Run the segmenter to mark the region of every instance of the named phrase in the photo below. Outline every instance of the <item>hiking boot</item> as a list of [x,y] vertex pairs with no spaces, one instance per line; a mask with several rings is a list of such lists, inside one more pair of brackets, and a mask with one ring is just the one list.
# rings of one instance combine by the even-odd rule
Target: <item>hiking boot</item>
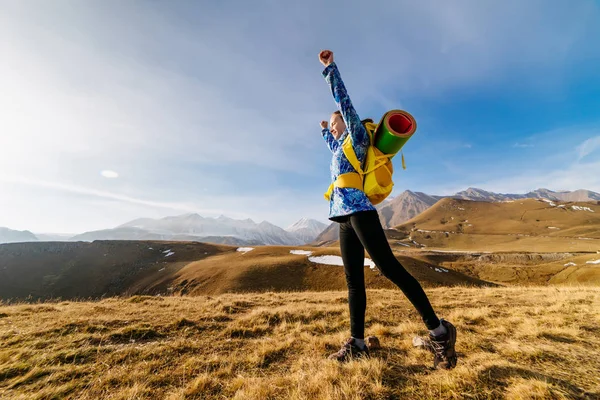
[[440,323],[446,328],[447,332],[445,335],[438,336],[434,336],[430,334],[426,337],[414,337],[412,346],[422,348],[434,354],[434,368],[451,369],[455,367],[457,363],[457,357],[455,349],[456,338],[457,334],[456,329],[451,323],[441,318]]
[[354,339],[350,337],[345,343],[338,352],[330,355],[328,359],[336,360],[340,362],[344,362],[349,361],[353,359],[357,359],[369,357],[369,350],[367,346],[363,348],[358,347],[355,343]]
[[370,336],[365,339],[365,343],[370,351],[373,350],[377,350],[381,348],[381,345],[379,339],[375,336]]

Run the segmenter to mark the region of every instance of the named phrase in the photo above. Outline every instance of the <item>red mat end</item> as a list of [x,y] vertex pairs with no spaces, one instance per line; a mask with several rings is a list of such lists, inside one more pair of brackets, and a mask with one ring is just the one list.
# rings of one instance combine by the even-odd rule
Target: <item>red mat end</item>
[[412,123],[411,119],[401,114],[395,114],[391,116],[388,121],[389,128],[395,132],[402,134],[409,133],[412,128]]

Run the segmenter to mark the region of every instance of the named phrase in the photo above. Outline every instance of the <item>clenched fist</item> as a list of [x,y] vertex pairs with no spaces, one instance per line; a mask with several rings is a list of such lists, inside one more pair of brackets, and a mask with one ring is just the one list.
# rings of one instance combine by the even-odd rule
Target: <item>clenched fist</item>
[[328,122],[326,121],[322,121],[320,124],[320,125],[322,129],[326,129],[328,126]]
[[334,61],[333,52],[329,50],[324,50],[319,53],[319,59],[322,64],[326,67],[330,65]]

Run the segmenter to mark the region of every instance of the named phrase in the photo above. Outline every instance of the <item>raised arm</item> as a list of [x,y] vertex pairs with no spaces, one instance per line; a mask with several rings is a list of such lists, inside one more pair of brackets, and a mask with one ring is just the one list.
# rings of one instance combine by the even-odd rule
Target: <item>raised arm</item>
[[365,145],[369,143],[368,135],[362,123],[353,106],[346,89],[336,64],[333,60],[333,53],[327,50],[320,53],[320,60],[326,67],[322,74],[329,85],[338,108],[341,112],[345,123],[354,143]]

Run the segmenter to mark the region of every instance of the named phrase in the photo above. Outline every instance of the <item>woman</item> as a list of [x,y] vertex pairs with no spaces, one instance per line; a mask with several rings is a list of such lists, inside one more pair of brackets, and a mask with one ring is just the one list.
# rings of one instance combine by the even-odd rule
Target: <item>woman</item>
[[[418,281],[408,273],[395,257],[390,247],[379,219],[378,213],[363,191],[353,188],[343,188],[335,187],[329,201],[329,219],[339,223],[340,246],[348,289],[351,329],[351,336],[337,353],[333,354],[328,358],[343,361],[368,356],[370,352],[364,341],[364,326],[366,306],[366,293],[364,281],[364,251],[366,250],[383,275],[399,287],[420,314],[429,331],[429,338],[419,338],[414,343],[429,350],[435,355],[433,367],[449,369],[456,365],[457,358],[455,350],[456,330],[451,323],[443,319],[438,319],[426,295]],[[370,143],[368,135],[350,100],[331,51],[325,50],[319,53],[320,62],[326,67],[322,74],[329,85],[339,110],[330,115],[330,130],[326,121],[321,122],[322,134],[333,155],[331,165],[331,178],[334,182],[339,175],[349,172],[356,172],[343,153],[342,144],[345,138],[350,135],[357,158],[363,164]]]

